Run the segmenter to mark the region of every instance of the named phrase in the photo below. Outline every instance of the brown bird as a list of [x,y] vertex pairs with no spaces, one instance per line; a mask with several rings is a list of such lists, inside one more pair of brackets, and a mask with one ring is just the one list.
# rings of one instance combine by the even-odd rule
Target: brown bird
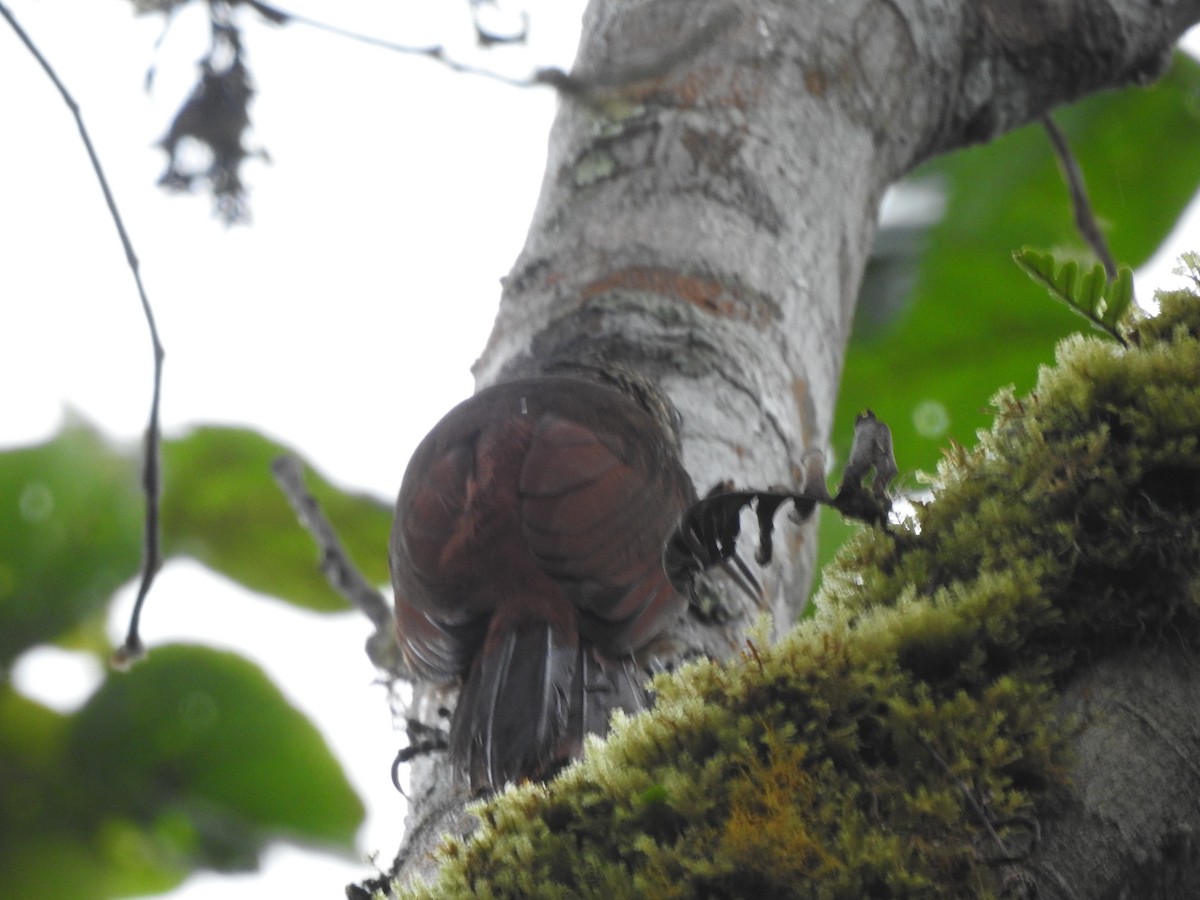
[[504,383],[483,391],[451,410],[417,447],[399,493],[391,541],[391,562],[400,646],[417,675],[442,684],[465,678],[450,730],[450,757],[475,791],[501,788],[507,781],[546,777],[581,752],[585,733],[605,733],[612,710],[636,711],[645,705],[644,674],[632,657],[678,618],[687,602],[670,584],[663,567],[663,542],[696,495],[671,438],[656,418],[624,391],[572,378],[548,377]]

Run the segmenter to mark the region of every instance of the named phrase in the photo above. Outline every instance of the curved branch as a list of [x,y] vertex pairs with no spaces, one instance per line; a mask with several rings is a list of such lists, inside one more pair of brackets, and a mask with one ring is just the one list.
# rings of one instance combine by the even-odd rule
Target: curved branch
[[126,261],[132,273],[150,336],[153,354],[153,384],[149,419],[145,434],[142,484],[146,507],[143,534],[143,556],[139,586],[125,641],[115,653],[112,662],[118,668],[126,667],[144,656],[145,650],[139,631],[140,615],[162,561],[159,517],[161,488],[161,439],[160,416],[162,372],[165,352],[160,340],[152,307],[141,277],[139,261],[77,103],[48,61],[5,4],[0,3],[0,13],[55,86],[74,119],[125,253]]

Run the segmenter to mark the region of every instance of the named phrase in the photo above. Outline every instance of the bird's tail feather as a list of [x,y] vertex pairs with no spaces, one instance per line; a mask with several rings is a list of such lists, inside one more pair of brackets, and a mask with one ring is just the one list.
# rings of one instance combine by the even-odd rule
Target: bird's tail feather
[[610,658],[575,636],[575,628],[560,628],[545,619],[526,619],[515,622],[494,619],[465,683],[451,723],[450,748],[453,761],[466,774],[473,792],[501,789],[508,781],[548,777],[563,765],[581,754],[586,733],[606,733],[611,712],[618,707],[632,713],[646,706],[644,677],[632,657]]

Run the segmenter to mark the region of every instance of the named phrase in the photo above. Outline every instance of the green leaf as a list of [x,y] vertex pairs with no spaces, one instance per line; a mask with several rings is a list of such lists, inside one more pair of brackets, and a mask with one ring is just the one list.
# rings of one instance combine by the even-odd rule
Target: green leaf
[[1118,271],[1118,276],[1105,293],[1106,307],[1101,321],[1114,330],[1117,324],[1129,309],[1133,300],[1133,289],[1132,270],[1128,267],[1121,267]]
[[253,665],[233,654],[179,645],[158,648],[128,674],[114,673],[77,714],[64,717],[0,684],[0,896],[36,900],[110,898],[165,891],[199,868],[246,869],[255,867],[266,844],[274,840],[299,841],[346,853],[350,850],[364,810],[320,734]]
[[1102,263],[1095,263],[1091,271],[1082,280],[1078,297],[1079,303],[1093,314],[1098,308],[1108,282]]
[[142,497],[132,452],[122,452],[107,443],[90,427],[78,421],[70,423],[56,439],[42,445],[0,452],[0,556],[0,667],[9,663],[27,647],[55,639],[105,607],[114,590],[137,574],[141,553]]
[[0,685],[0,897],[46,900],[63,897],[100,900],[112,895],[104,889],[110,874],[103,859],[94,852],[92,841],[99,816],[87,807],[77,773],[65,763],[65,744],[70,719],[18,694],[9,685]]
[[[164,483],[163,516],[164,538],[168,553],[188,555],[252,589],[283,598],[299,606],[325,611],[346,609],[346,602],[330,588],[319,570],[319,553],[271,476],[271,461],[290,450],[252,431],[225,427],[204,427],[164,444]],[[319,476],[309,472],[309,484],[351,556],[370,581],[381,584],[389,580],[386,554],[391,517],[390,507],[374,499],[340,492]]]
[[106,815],[95,835],[95,847],[113,866],[133,860],[129,868],[186,871],[200,866],[224,870],[252,868],[268,841],[285,838],[350,852],[364,809],[319,732],[283,696],[257,667],[236,655],[195,646],[173,645],[158,648],[128,673],[112,675],[72,720],[67,741],[67,765],[78,774],[87,806]]
[[[0,896],[30,900],[57,900],[68,897],[72,900],[107,900],[114,895],[105,888],[107,874],[103,861],[93,857],[90,846],[69,834],[49,834],[18,832],[0,844]],[[168,889],[176,885],[177,881],[162,887]]]
[[1053,297],[1078,312],[1079,303],[1073,290],[1078,267],[1073,261],[1064,264],[1060,267],[1052,254],[1039,252],[1031,248],[1024,248],[1013,253],[1014,261],[1035,281],[1043,285]]
[[[1059,267],[1051,254],[1043,254],[1029,248],[1013,253],[1014,260],[1030,277],[1048,289],[1051,296],[1120,342],[1126,342],[1116,325],[1132,303],[1132,271],[1127,267],[1119,268],[1117,279],[1109,284],[1102,266],[1096,264],[1082,282],[1077,282],[1078,265],[1072,260]],[[1102,297],[1105,301],[1104,313],[1099,310],[1099,301]]]
[[1059,294],[1069,300],[1074,301],[1076,297],[1076,285],[1079,269],[1078,264],[1073,260],[1069,260],[1059,270],[1055,279],[1055,286]]
[[[914,174],[913,181],[945,192],[945,216],[911,246],[923,249],[915,285],[906,302],[883,309],[862,297],[842,381],[834,440],[835,449],[844,456],[851,444],[855,412],[871,407],[892,430],[897,461],[903,471],[933,469],[948,439],[970,444],[975,431],[986,424],[985,406],[997,387],[1012,383],[1021,391],[1031,388],[1039,365],[1051,362],[1056,341],[1078,327],[1072,318],[1031,296],[1023,277],[1009,262],[1009,249],[1027,244],[1087,252],[1075,229],[1070,197],[1042,127],[1032,124],[992,143],[935,160]],[[1082,167],[1093,204],[1116,257],[1138,266],[1154,252],[1200,185],[1200,170],[1193,164],[1200,141],[1200,65],[1178,54],[1169,73],[1155,86],[1101,94],[1055,114]]]

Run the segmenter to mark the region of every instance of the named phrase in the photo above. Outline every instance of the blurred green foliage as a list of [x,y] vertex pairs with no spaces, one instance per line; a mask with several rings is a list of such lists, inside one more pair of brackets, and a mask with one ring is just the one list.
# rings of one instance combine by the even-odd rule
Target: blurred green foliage
[[[153,647],[148,658],[127,673],[110,673],[92,697],[73,715],[61,715],[19,695],[5,677],[0,683],[0,898],[106,898],[168,890],[197,869],[253,869],[270,840],[292,840],[349,854],[365,810],[320,734],[255,665],[234,655],[198,646]],[[114,447],[89,426],[74,420],[47,444],[0,453],[0,561],[0,663],[6,670],[26,649],[51,642],[88,650],[105,659],[111,652],[101,622],[115,590],[136,576],[140,565],[143,505],[139,450]],[[306,608],[330,612],[347,607],[319,573],[317,551],[272,479],[269,463],[288,449],[246,429],[207,427],[164,443],[163,541],[166,557],[191,556],[245,586]],[[389,509],[378,501],[341,492],[312,472],[308,482],[368,578],[385,582]]]
[[[253,590],[280,598],[298,606],[319,611],[346,610],[347,603],[329,585],[316,564],[316,551],[312,540],[298,525],[296,516],[271,475],[271,462],[287,450],[270,440],[247,429],[200,427],[182,439],[165,442],[163,455],[164,489],[162,509],[165,553],[189,556]],[[391,506],[369,497],[344,493],[310,471],[307,485],[334,526],[352,558],[370,581],[381,585],[389,580],[386,551],[391,519]]]
[[135,574],[141,554],[141,526],[144,504],[133,460],[114,452],[94,430],[73,424],[53,441],[40,446],[5,452],[0,458],[0,546],[0,663],[7,667],[22,651],[38,643],[53,641],[106,606],[113,592]]
[[271,839],[292,839],[350,853],[364,810],[316,728],[291,706],[258,668],[236,655],[198,646],[156,646],[146,661],[126,673],[111,675],[77,714],[64,716],[50,711],[2,686],[0,695],[0,893],[12,898],[100,898],[161,891],[176,886],[197,866],[225,871],[253,869],[262,850]]
[[[1025,245],[1052,251],[1060,261],[1076,258],[1087,269],[1093,260],[1075,226],[1069,193],[1050,142],[1041,125],[1032,123],[993,142],[930,161],[911,175],[906,186],[941,196],[945,212],[934,221],[882,232],[880,243],[897,246],[891,257],[876,260],[863,284],[843,376],[833,439],[835,455],[844,460],[852,439],[855,414],[868,407],[892,428],[897,464],[913,488],[913,473],[933,470],[943,448],[951,441],[969,444],[988,421],[984,411],[996,389],[1011,383],[1019,392],[1032,388],[1039,366],[1051,363],[1056,342],[1072,331],[1089,330],[1088,325],[1047,298],[1012,261],[1012,253]],[[1119,264],[1138,267],[1153,255],[1200,186],[1200,64],[1178,52],[1169,73],[1153,86],[1099,94],[1055,113],[1085,176],[1092,205]],[[828,561],[853,528],[825,510],[821,523],[821,560]]]

